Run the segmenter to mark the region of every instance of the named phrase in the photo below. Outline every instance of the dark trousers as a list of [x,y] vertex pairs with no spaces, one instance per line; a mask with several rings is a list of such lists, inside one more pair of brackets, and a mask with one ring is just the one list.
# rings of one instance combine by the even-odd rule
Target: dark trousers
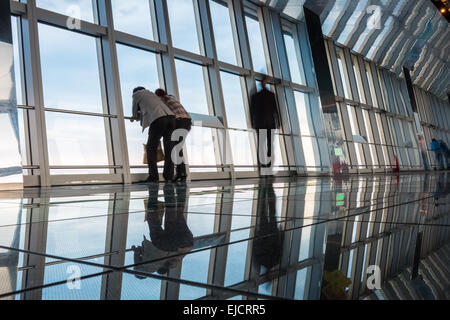
[[[186,195],[186,186],[178,186],[175,194],[175,187],[171,184],[166,184],[163,189],[164,193],[165,210],[164,229],[162,226],[163,221],[161,217],[150,218],[148,221],[151,239],[154,245],[161,250],[169,252],[175,252],[179,249],[189,248],[193,246],[193,235],[188,226],[184,214]],[[159,188],[149,189],[149,208],[153,202],[157,203],[158,194]],[[150,214],[155,213],[154,211]]]
[[[191,131],[192,126],[192,122],[191,119],[187,119],[181,118],[176,120],[176,129],[182,129],[187,131],[188,132],[184,135],[180,137],[178,142],[175,142],[176,145],[182,143],[186,143],[187,133]],[[177,175],[185,176],[186,174],[186,166],[184,160],[184,153],[182,148],[179,155],[183,160],[183,162],[179,165],[177,165]]]
[[147,152],[149,171],[149,180],[159,180],[159,177],[157,163],[157,149],[162,137],[163,140],[165,156],[164,173],[164,178],[168,181],[173,179],[174,171],[174,165],[171,156],[173,145],[171,140],[172,134],[175,129],[175,116],[167,116],[155,120],[151,125],[149,131],[149,136],[147,146]]
[[[272,158],[271,160],[272,154],[273,143],[272,140],[272,130],[275,130],[273,129],[257,129],[257,136],[258,140],[257,151],[258,155],[257,156],[259,169],[264,168],[270,168],[272,165]],[[268,159],[271,159],[268,164],[263,162],[267,162],[267,160],[261,157],[261,154],[262,150],[260,150],[264,143],[267,143],[267,155]]]

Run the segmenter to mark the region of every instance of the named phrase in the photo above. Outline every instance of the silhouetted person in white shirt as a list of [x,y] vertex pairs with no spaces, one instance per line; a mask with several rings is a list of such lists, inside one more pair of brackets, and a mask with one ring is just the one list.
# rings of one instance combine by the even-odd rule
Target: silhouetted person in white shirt
[[157,163],[157,149],[162,137],[163,138],[165,155],[164,174],[165,181],[172,181],[174,173],[174,164],[171,157],[172,149],[172,134],[175,129],[175,122],[176,118],[174,113],[170,109],[160,98],[152,92],[142,87],[134,88],[133,95],[133,116],[131,121],[139,120],[143,130],[149,127],[149,136],[147,146],[147,152],[149,171],[149,175],[148,182],[159,182],[159,177]]

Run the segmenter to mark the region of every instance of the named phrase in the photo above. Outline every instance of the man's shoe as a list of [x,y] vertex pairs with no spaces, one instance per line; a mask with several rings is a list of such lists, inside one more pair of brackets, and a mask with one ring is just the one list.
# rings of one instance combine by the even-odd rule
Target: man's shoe
[[159,179],[151,178],[150,177],[144,182],[149,183],[158,183],[160,182]]
[[178,165],[176,169],[176,174],[172,181],[175,183],[176,182],[185,182],[187,179],[186,169],[185,166],[181,165]]
[[186,182],[187,178],[187,175],[185,174],[177,174],[172,181],[172,182],[176,183],[177,182]]
[[164,177],[165,181],[166,182],[170,183],[174,181],[174,179],[172,178]]

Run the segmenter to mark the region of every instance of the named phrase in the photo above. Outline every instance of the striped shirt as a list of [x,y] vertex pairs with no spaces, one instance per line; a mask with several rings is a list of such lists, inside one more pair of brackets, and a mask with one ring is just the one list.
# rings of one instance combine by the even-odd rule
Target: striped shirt
[[163,98],[162,98],[165,103],[169,108],[176,116],[177,119],[191,119],[190,115],[189,114],[181,104],[175,97],[168,95]]

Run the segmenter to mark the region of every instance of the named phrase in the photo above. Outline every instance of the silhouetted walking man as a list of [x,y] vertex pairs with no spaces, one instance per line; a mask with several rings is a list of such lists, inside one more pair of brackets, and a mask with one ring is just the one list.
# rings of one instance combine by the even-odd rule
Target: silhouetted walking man
[[280,127],[280,117],[275,94],[270,91],[266,87],[269,81],[269,77],[266,76],[263,80],[262,85],[263,89],[252,96],[250,106],[250,114],[253,128],[257,131],[258,141],[258,166],[260,171],[264,168],[272,168],[272,160],[273,138],[274,131]]

